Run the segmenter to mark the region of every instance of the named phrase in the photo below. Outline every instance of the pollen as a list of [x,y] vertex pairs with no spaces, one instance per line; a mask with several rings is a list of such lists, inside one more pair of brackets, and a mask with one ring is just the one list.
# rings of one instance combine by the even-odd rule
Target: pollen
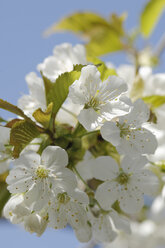
[[123,172],[121,172],[117,178],[117,182],[122,185],[127,184],[129,179],[129,175]]
[[39,166],[36,171],[37,178],[39,178],[43,179],[48,177],[49,172],[50,171],[46,169],[42,166]]

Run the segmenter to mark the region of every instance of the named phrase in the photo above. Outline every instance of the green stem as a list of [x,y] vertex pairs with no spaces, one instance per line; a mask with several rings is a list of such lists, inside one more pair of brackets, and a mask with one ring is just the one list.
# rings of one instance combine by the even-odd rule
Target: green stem
[[80,137],[81,138],[85,136],[87,136],[91,134],[96,134],[94,133],[99,134],[100,130],[94,130],[96,131],[92,131],[84,134],[78,137]]
[[76,174],[79,178],[84,184],[88,190],[93,192],[93,191],[88,185],[84,179],[82,178],[80,174],[75,167],[73,169]]
[[[73,169],[74,171],[82,182],[83,182],[86,187],[90,192],[94,193],[93,189],[90,188],[86,182],[81,176],[80,174],[75,167]],[[100,209],[102,212],[105,212],[104,208],[103,210],[102,208],[98,201],[94,198],[96,204]]]
[[73,116],[73,117],[77,119],[77,115],[72,112],[64,107],[62,105],[61,109],[62,109],[66,112]]

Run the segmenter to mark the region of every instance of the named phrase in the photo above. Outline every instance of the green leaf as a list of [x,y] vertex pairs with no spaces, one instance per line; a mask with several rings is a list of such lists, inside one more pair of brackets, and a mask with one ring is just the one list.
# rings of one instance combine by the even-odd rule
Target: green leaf
[[73,136],[76,137],[80,137],[87,133],[86,129],[79,123],[78,123],[73,132]]
[[52,111],[53,103],[50,103],[48,106],[46,111],[44,113],[44,110],[43,112],[41,108],[37,109],[33,114],[33,116],[38,123],[39,123],[46,128],[50,127],[49,126],[49,124],[50,120]]
[[4,182],[0,182],[0,216],[2,216],[2,212],[4,207],[10,196],[10,194],[8,190],[7,189],[7,184]]
[[5,126],[5,127],[12,128],[13,125],[17,122],[23,121],[20,119],[13,119],[8,122],[7,123]]
[[130,96],[133,101],[137,100],[137,99],[142,97],[144,89],[144,83],[143,79],[139,76],[136,76],[135,80],[132,87],[130,94]]
[[0,175],[0,218],[2,215],[2,211],[4,207],[4,206],[9,198],[10,196],[10,194],[8,190],[7,189],[6,178],[8,175],[8,171]]
[[152,32],[162,13],[165,7],[165,0],[150,0],[145,7],[141,15],[140,22],[141,31],[144,37],[148,37]]
[[125,34],[123,24],[126,19],[127,15],[127,13],[124,13],[120,16],[116,15],[118,14],[112,13],[110,17],[110,24],[112,28],[113,30],[114,28],[114,31],[122,36]]
[[90,55],[88,55],[87,58],[87,60],[91,62],[95,65],[96,65],[101,75],[101,79],[102,81],[106,80],[109,76],[113,75],[117,75],[117,74],[114,68],[108,68],[104,62],[98,58],[94,56]]
[[107,20],[102,17],[101,16],[91,12],[78,12],[63,19],[58,23],[54,25],[46,31],[46,35],[62,30],[66,31],[70,31],[75,33],[79,35],[86,40],[90,42],[86,44],[87,53],[92,53],[96,56],[103,55],[110,52],[122,50],[123,48],[123,44],[121,40],[124,34],[123,23],[125,19],[123,16],[119,17],[114,14],[111,16],[110,21]]
[[38,129],[34,123],[27,121],[23,120],[19,122],[16,122],[13,126],[11,130],[10,137],[10,144],[14,146],[13,155],[14,159],[15,158],[19,157],[20,152],[29,144],[32,140],[40,135],[40,133]]
[[25,119],[31,121],[31,119],[25,115],[23,111],[21,109],[14,105],[8,102],[1,99],[0,100],[0,108],[1,108],[8,111],[13,113],[24,118]]
[[8,121],[4,120],[1,116],[0,119],[0,123],[5,122],[6,123]]
[[81,71],[84,66],[85,66],[87,65],[77,64],[75,66],[74,64],[73,71]]
[[96,14],[91,12],[78,12],[64,18],[58,23],[56,23],[45,32],[46,35],[49,35],[56,32],[63,30],[67,31],[71,31],[80,34],[80,33],[84,36],[90,38],[96,35],[98,35],[99,32],[102,32],[102,28],[105,27],[109,27],[109,24],[107,20]]
[[153,110],[159,107],[164,104],[165,104],[165,96],[159,95],[150,95],[152,96],[147,96],[142,98],[145,103],[149,104],[152,110]]
[[41,155],[44,149],[48,146],[52,144],[52,139],[49,137],[51,136],[45,135],[43,136],[42,137],[43,141],[41,142],[40,147],[37,152],[37,153]]
[[165,160],[161,160],[163,161],[155,162],[154,164],[161,169],[162,172],[165,173]]
[[53,105],[52,112],[56,115],[63,103],[66,99],[68,95],[69,91],[69,87],[75,80],[79,79],[80,75],[80,72],[76,71],[70,71],[72,72],[67,72],[60,75],[57,79],[55,83],[53,83],[45,77],[43,75],[43,78],[45,86],[46,94],[47,104],[53,103]]
[[86,44],[86,46],[87,54],[91,54],[91,53],[95,55],[96,56],[100,56],[105,55],[109,53],[119,51],[124,49],[123,43],[121,41],[119,37],[114,31],[110,30],[106,30],[101,36],[95,37],[91,39],[89,43]]

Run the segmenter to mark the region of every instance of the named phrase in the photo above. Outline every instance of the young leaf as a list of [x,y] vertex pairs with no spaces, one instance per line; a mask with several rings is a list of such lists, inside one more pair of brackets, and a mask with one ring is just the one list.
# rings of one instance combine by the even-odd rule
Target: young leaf
[[112,28],[113,30],[114,28],[114,31],[122,36],[123,36],[125,32],[124,33],[124,29],[123,24],[126,19],[127,15],[127,13],[124,13],[120,16],[116,15],[118,14],[112,13],[110,17],[110,24]]
[[101,79],[102,81],[106,80],[109,76],[113,75],[117,75],[117,74],[114,68],[108,68],[104,62],[98,58],[94,56],[90,55],[88,55],[87,58],[87,60],[91,62],[95,65],[97,66],[98,70],[99,70],[101,75]]
[[137,100],[137,99],[142,97],[144,89],[144,82],[142,78],[138,76],[136,76],[136,77],[133,84],[130,94],[130,96],[133,101]]
[[121,39],[123,37],[124,33],[123,25],[124,19],[123,17],[118,17],[114,13],[111,17],[110,21],[109,21],[98,15],[94,13],[90,12],[78,12],[61,20],[60,22],[54,25],[49,29],[46,32],[46,34],[50,34],[61,30],[70,31],[82,36],[82,38],[84,38],[90,42],[86,44],[87,49],[87,53],[93,52],[92,53],[96,56],[98,56],[103,55],[110,52],[121,50],[123,49],[123,45]]
[[165,104],[165,96],[159,95],[151,95],[153,96],[149,96],[143,97],[143,101],[148,104],[149,104],[152,110],[157,108],[164,104]]
[[53,104],[54,103],[50,103],[48,106],[46,111],[44,113],[41,108],[37,109],[33,114],[33,116],[38,123],[39,123],[46,128],[50,127],[49,126],[49,122],[50,122],[51,115]]
[[34,123],[27,121],[23,120],[19,122],[16,122],[13,126],[11,130],[10,137],[10,144],[14,146],[13,155],[14,159],[15,158],[19,157],[20,152],[29,144],[32,140],[40,135],[40,133],[38,129]]
[[27,120],[31,121],[31,119],[25,115],[23,111],[21,109],[14,105],[8,102],[1,99],[0,100],[0,108],[1,108],[8,111],[13,113],[21,117],[22,117]]
[[56,32],[63,30],[66,31],[71,31],[80,34],[80,33],[85,37],[90,38],[94,36],[99,32],[101,32],[101,29],[105,27],[109,27],[109,25],[108,21],[101,17],[101,16],[91,12],[78,12],[64,18],[58,23],[56,23],[45,32],[45,35],[49,35]]
[[57,79],[55,83],[51,83],[47,78],[43,76],[43,79],[46,86],[45,88],[46,90],[46,94],[47,104],[53,103],[53,105],[52,112],[56,115],[58,111],[67,97],[68,95],[69,90],[69,86],[76,80],[79,78],[80,74],[80,72],[76,71],[70,71],[72,72],[67,72],[60,75]]
[[5,127],[12,128],[13,125],[17,122],[23,121],[20,119],[12,119],[11,121],[7,122],[7,125],[6,123]]
[[144,37],[148,37],[152,32],[162,13],[165,7],[165,0],[150,0],[145,7],[141,15],[140,22],[141,31]]
[[5,122],[6,123],[8,121],[4,120],[1,116],[0,119],[0,123]]
[[0,180],[0,216],[2,216],[2,213],[4,206],[8,200],[10,196],[10,194],[8,190],[7,189],[7,184],[5,182],[1,182]]

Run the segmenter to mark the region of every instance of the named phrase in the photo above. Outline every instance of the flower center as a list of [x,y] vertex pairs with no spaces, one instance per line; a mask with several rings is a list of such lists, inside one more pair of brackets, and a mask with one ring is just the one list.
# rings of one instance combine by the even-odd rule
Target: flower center
[[36,171],[36,173],[37,177],[43,179],[48,177],[49,172],[50,171],[46,169],[42,166],[39,166]]
[[98,96],[99,92],[99,90],[97,90],[95,94],[96,95],[91,95],[90,98],[89,102],[85,104],[84,108],[87,109],[92,107],[95,111],[96,111],[100,110],[100,105],[103,104],[105,104],[101,102]]
[[117,178],[117,182],[122,185],[125,184],[127,184],[129,179],[129,175],[123,172],[121,172]]
[[59,203],[64,204],[68,203],[70,200],[70,198],[66,192],[62,193],[59,193],[57,196],[57,200],[58,198]]
[[117,122],[117,127],[119,127],[120,131],[120,137],[122,138],[127,137],[125,138],[129,139],[130,135],[133,130],[134,129],[131,129],[129,125],[126,125],[126,123],[121,124]]
[[99,110],[99,100],[95,97],[91,97],[90,101],[86,104],[85,104],[84,108],[87,109],[91,108],[92,107],[95,111]]

